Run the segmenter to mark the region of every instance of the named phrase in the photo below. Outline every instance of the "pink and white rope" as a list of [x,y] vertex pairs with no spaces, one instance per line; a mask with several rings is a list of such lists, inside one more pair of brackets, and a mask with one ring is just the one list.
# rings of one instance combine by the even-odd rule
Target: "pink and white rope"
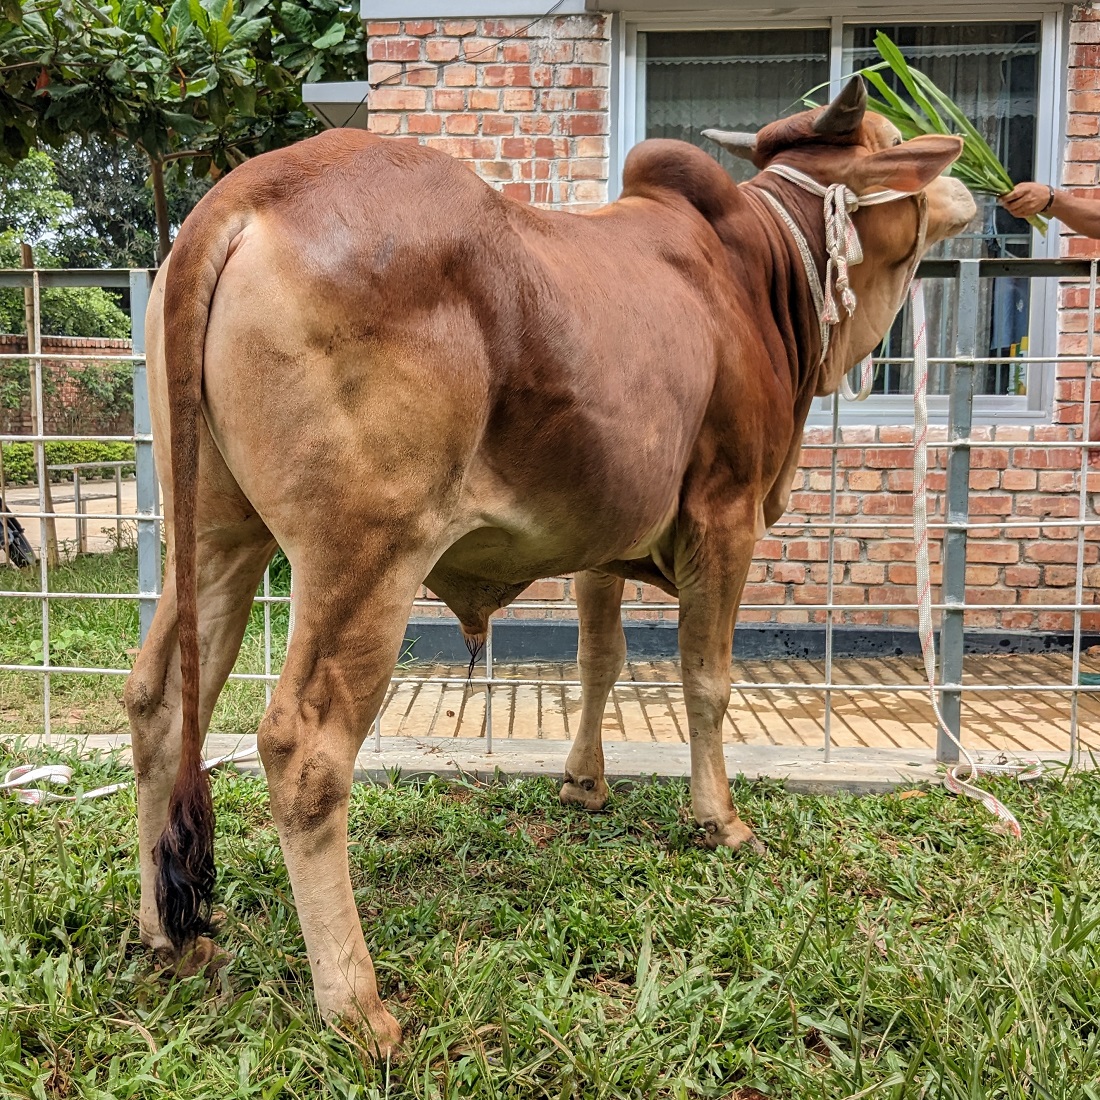
[[947,769],[943,784],[950,793],[977,799],[995,816],[1004,823],[1015,838],[1021,837],[1021,825],[1006,805],[989,792],[977,786],[975,781],[982,775],[1013,775],[1020,781],[1037,780],[1043,773],[1041,762],[1030,758],[1014,762],[1002,761],[991,763],[978,762],[944,721],[937,697],[935,681],[935,645],[932,621],[927,505],[928,495],[928,434],[927,401],[928,371],[927,338],[923,287],[920,280],[914,280],[910,287],[914,351],[914,416],[913,505],[917,584],[918,629],[930,700],[938,728],[958,748],[963,761]]

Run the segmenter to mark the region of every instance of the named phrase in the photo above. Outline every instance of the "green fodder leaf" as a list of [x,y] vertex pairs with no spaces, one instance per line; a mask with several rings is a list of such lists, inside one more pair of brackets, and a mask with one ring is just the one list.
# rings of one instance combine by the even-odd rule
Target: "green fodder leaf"
[[886,34],[880,31],[876,35],[874,43],[879,52],[917,105],[925,114],[935,131],[941,133],[949,133],[939,114],[933,105],[922,92],[914,78],[913,73],[900,50]]

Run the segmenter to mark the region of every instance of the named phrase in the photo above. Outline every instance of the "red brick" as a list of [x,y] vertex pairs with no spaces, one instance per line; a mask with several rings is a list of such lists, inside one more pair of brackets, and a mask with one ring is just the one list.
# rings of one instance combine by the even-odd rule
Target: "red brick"
[[968,541],[966,557],[967,562],[1012,564],[1019,560],[1019,548],[1017,544],[1008,542],[990,543]]
[[472,135],[478,133],[478,117],[473,114],[453,114],[446,117],[445,124],[447,133],[451,134]]
[[436,62],[447,62],[455,60],[459,54],[459,41],[455,39],[431,39],[426,44],[426,56],[428,60]]
[[853,562],[849,567],[849,575],[852,583],[863,585],[882,585],[885,581],[885,565]]
[[530,30],[538,33],[537,24],[533,27],[529,19],[517,18],[499,18],[495,19],[486,19],[483,24],[483,35],[498,39],[522,35]]
[[531,67],[527,65],[510,65],[495,64],[483,66],[483,80],[486,87],[526,87],[531,85]]
[[531,157],[534,153],[534,142],[529,138],[523,137],[503,138],[500,144],[501,156],[516,159],[520,158],[525,159]]
[[541,158],[562,158],[567,157],[569,152],[567,138],[536,137],[534,141],[534,155]]
[[1079,465],[1080,459],[1071,449],[1051,449],[1032,447],[1034,448],[1015,448],[1013,455],[1013,466],[1037,469],[1071,469]]
[[996,565],[980,564],[966,566],[965,575],[966,583],[975,586],[985,586],[997,584],[999,579],[999,569]]
[[526,183],[513,182],[504,184],[501,190],[506,196],[520,201],[529,203],[532,199],[532,189],[530,184]]
[[790,562],[776,562],[771,568],[771,577],[773,581],[781,583],[803,583],[806,576],[806,567],[802,564]]
[[499,111],[501,100],[501,95],[499,91],[480,88],[472,88],[469,93],[469,106],[471,110],[480,111]]
[[750,604],[783,604],[786,600],[786,587],[780,584],[770,583],[772,584],[746,584],[742,596],[742,602]]
[[913,506],[912,494],[899,494],[893,495],[885,495],[871,496],[864,498],[862,506],[863,515],[901,515],[908,516],[912,514]]
[[444,84],[451,87],[474,86],[477,82],[477,70],[474,66],[466,64],[450,64],[444,70]]
[[402,117],[398,114],[373,114],[368,121],[368,128],[371,133],[383,135],[393,135],[399,133]]
[[847,475],[847,488],[854,491],[879,491],[882,486],[882,474],[876,471],[853,471]]
[[501,44],[497,39],[474,36],[462,38],[461,43],[463,59],[484,63],[498,61],[497,51]]
[[884,426],[879,429],[879,441],[883,443],[912,443],[913,439],[913,429],[909,427],[897,426]]
[[[477,27],[476,20],[448,20],[443,22],[443,33],[447,35],[464,36],[474,33]],[[485,32],[491,35],[493,32]]]
[[488,136],[509,136],[513,134],[515,129],[515,120],[513,116],[497,114],[487,114],[482,119],[482,133]]
[[[802,539],[789,541],[786,545],[787,560],[819,562],[828,560],[828,541],[823,539]],[[855,561],[859,559],[859,544],[855,539],[839,538],[835,540],[834,561]]]
[[[829,576],[829,568],[827,563],[819,563],[809,566],[808,573],[810,582],[817,584],[826,584]],[[832,569],[834,585],[840,584],[844,578],[845,566],[835,562]]]
[[496,141],[492,139],[469,137],[432,136],[426,139],[425,144],[462,160],[492,159],[496,154]]
[[581,89],[575,93],[575,106],[578,111],[598,111],[608,109],[608,92],[603,89]]
[[531,61],[531,44],[526,41],[511,41],[502,44],[502,58],[505,63],[527,63]]
[[419,134],[437,134],[441,132],[442,120],[437,114],[410,114],[408,118],[408,132]]
[[969,508],[971,516],[1008,515],[1012,513],[1014,497],[1004,494],[981,493],[976,495],[970,495]]
[[368,59],[373,60],[396,61],[415,61],[420,59],[421,42],[411,38],[388,37],[368,39]]
[[997,471],[989,469],[976,469],[970,471],[969,480],[970,489],[976,491],[986,491],[999,487],[1000,475]]
[[538,44],[537,60],[545,64],[557,64],[571,62],[574,57],[575,44],[571,41],[565,40],[544,40]]
[[368,81],[373,87],[385,82],[400,83],[397,79],[403,75],[405,67],[401,64],[393,62],[373,62],[368,65]]
[[1013,511],[1019,516],[1030,516],[1077,517],[1079,509],[1077,498],[1049,495],[1045,496],[1033,495],[1021,496],[1016,497]]
[[405,22],[404,26],[404,30],[406,34],[423,37],[429,35],[434,34],[437,29],[437,23],[433,20],[410,20]]
[[423,89],[389,86],[385,86],[371,90],[368,101],[371,111],[383,111],[387,110],[404,111],[424,111],[427,101],[427,94]]
[[600,134],[608,132],[609,121],[607,115],[603,113],[575,113],[562,116],[562,131],[567,134],[575,136]]
[[465,109],[467,104],[466,98],[467,93],[460,90],[447,90],[437,89],[432,94],[432,105],[434,110],[441,111],[459,111]]
[[863,453],[863,459],[866,465],[871,468],[894,470],[912,465],[912,459],[908,452],[900,449],[884,449],[869,447]]
[[370,37],[392,35],[400,34],[401,29],[399,22],[390,22],[370,21],[366,23],[365,33]]
[[604,42],[580,42],[576,43],[575,55],[576,61],[587,64],[608,65],[611,59],[610,48],[610,43]]
[[514,163],[509,161],[492,160],[477,162],[476,169],[479,175],[486,179],[498,181],[511,181],[514,177]]
[[1043,580],[1046,585],[1053,587],[1061,587],[1076,586],[1076,566],[1056,565],[1046,565],[1043,570]]
[[545,114],[537,113],[535,114],[521,114],[517,116],[520,132],[530,134],[540,134],[544,135],[552,133],[554,120],[551,116]]
[[753,563],[750,567],[746,576],[746,582],[750,584],[760,583],[766,580],[767,566],[762,563]]
[[406,84],[422,87],[435,87],[439,81],[441,69],[435,66],[415,66],[407,70],[405,78]]
[[1073,614],[1064,612],[1043,612],[1038,615],[1039,630],[1043,632],[1058,632],[1067,631],[1073,628]]
[[1037,486],[1037,475],[1035,471],[1006,469],[1001,475],[1001,488],[1010,491],[1033,491]]
[[995,449],[984,448],[972,450],[971,455],[971,469],[1004,469],[1010,464],[1008,454],[1002,449]]
[[769,560],[780,560],[783,555],[784,544],[780,540],[770,537],[766,537],[758,542],[754,551],[754,557]]

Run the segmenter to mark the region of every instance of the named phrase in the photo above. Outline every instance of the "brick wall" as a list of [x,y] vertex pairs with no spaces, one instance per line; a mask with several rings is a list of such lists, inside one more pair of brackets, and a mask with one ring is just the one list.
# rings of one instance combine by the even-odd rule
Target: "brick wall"
[[609,144],[610,21],[605,15],[540,19],[462,19],[367,22],[369,79],[375,86],[368,101],[370,130],[380,134],[408,136],[466,161],[485,179],[506,194],[523,201],[574,208],[599,205],[607,200]]
[[[132,432],[132,411],[111,413],[77,380],[85,368],[101,359],[130,355],[131,341],[111,339],[43,336],[42,352],[69,355],[88,353],[89,360],[43,360],[44,419],[46,434],[118,435]],[[23,392],[14,408],[0,403],[0,434],[32,434],[34,429],[28,392]],[[0,354],[25,352],[27,347],[26,335],[0,335]],[[20,383],[27,363],[14,360],[0,360],[0,366],[6,374],[20,371]]]
[[[609,26],[605,17],[594,15],[535,21],[504,19],[367,23],[371,82],[388,81],[369,98],[371,130],[422,141],[467,161],[491,184],[526,202],[579,207],[606,201],[609,151]],[[861,626],[915,626],[915,565],[911,531],[883,529],[883,522],[912,516],[912,428],[903,426],[844,428],[839,456],[838,512],[858,525],[837,537],[833,599],[848,606],[835,621]],[[1070,362],[1057,365],[1052,420],[1038,427],[978,427],[972,458],[972,520],[991,523],[1074,518],[1079,514],[1080,451],[1050,449],[1043,444],[1081,439],[1085,364]],[[968,550],[967,602],[996,605],[966,614],[969,629],[1061,631],[1072,629],[1072,614],[1057,608],[1074,600],[1077,528],[1069,526],[974,530]],[[798,524],[760,542],[745,596],[741,622],[823,623],[828,568],[827,529],[813,526],[829,516],[830,430],[810,429],[786,524]],[[1082,7],[1072,19],[1066,156],[1061,184],[1091,196],[1100,181],[1100,16]],[[1059,355],[1085,354],[1087,346],[1087,288],[1067,287],[1060,292]],[[627,584],[626,599],[645,606],[625,613],[637,619],[676,619],[675,601],[647,586]],[[1085,602],[1094,603],[1100,582],[1100,522],[1087,530]],[[931,452],[931,518],[942,518],[945,450]],[[539,581],[523,598],[553,603],[573,596],[567,578]],[[506,617],[568,618],[575,613],[565,608],[509,608]],[[1100,244],[1062,235],[1063,254],[1100,256]],[[1085,630],[1100,630],[1100,608],[1082,617]],[[1092,395],[1100,430],[1100,384]],[[938,536],[930,548],[933,562],[940,560]]]

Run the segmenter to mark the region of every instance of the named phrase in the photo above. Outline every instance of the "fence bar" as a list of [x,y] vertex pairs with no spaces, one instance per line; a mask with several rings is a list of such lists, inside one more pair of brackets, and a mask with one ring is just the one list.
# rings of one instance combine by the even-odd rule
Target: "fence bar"
[[[158,512],[158,489],[151,435],[152,428],[148,393],[146,364],[143,360],[134,364],[133,388],[134,398],[134,425],[137,508],[137,538],[140,640],[144,644],[154,616],[160,589],[161,563]],[[130,299],[133,351],[145,352],[145,317],[153,276],[152,271],[136,270],[130,273]]]
[[[1085,521],[1088,507],[1089,453],[1088,443],[1094,370],[1097,283],[1098,279],[1097,261],[1092,259],[1089,286],[1087,348],[1087,360],[1084,366],[1084,385],[1081,434],[1082,447],[1079,470],[1079,518],[1083,523],[1077,530],[1076,549],[1075,607],[1073,614],[1073,645],[1071,671],[1071,686],[1077,689],[1079,685],[1081,648],[1083,587],[1085,559]],[[1070,759],[1077,762],[1079,724],[1078,693],[1075,689],[1070,700]]]
[[[829,512],[830,526],[828,537],[826,600],[827,604],[825,630],[825,678],[827,684],[831,684],[833,678],[834,578],[837,505],[838,451],[835,447],[831,453],[830,504]],[[825,763],[831,761],[832,737],[832,695],[827,689],[824,696],[825,708],[823,730]],[[832,442],[837,443],[840,438],[839,415],[839,391],[832,396]]]
[[[961,691],[963,664],[966,555],[969,506],[970,452],[966,446],[957,446],[948,453],[944,500],[947,525],[942,542],[942,597],[945,607],[941,617],[940,656],[941,710],[948,729],[958,738],[961,733]],[[948,438],[958,444],[971,438],[976,373],[974,361],[977,352],[978,332],[979,268],[977,260],[963,260],[959,262],[957,301],[956,362],[950,378],[948,425]],[[959,749],[942,730],[937,730],[937,761],[954,764],[959,758]]]
[[85,532],[82,516],[81,479],[80,470],[74,470],[74,508],[76,532],[77,554],[83,554],[87,551]]

